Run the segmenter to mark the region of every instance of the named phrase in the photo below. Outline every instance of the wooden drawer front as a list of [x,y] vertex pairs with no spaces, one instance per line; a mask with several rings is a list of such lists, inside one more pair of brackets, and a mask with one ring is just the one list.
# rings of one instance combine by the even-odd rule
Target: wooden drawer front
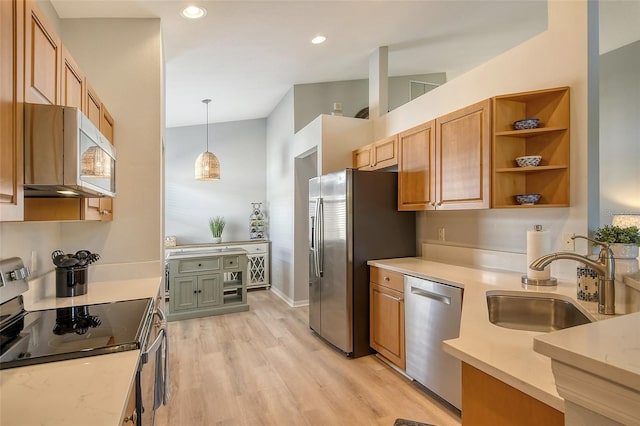
[[220,258],[197,258],[193,259],[185,259],[180,261],[178,267],[178,273],[182,274],[201,271],[216,270],[220,270]]
[[370,267],[370,281],[377,284],[390,288],[399,292],[404,293],[404,275],[400,273],[376,267]]
[[241,246],[241,248],[242,248],[248,252],[248,254],[259,253],[266,253],[267,251],[267,245],[265,244],[257,244],[253,245]]
[[240,263],[239,258],[239,256],[225,256],[223,259],[223,268],[226,270],[232,269],[236,269],[238,268]]

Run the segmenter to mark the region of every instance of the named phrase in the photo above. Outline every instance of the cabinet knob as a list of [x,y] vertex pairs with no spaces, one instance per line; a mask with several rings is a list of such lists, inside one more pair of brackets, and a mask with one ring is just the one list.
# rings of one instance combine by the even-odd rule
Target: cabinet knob
[[384,281],[388,281],[386,282],[390,281],[390,278],[388,276],[384,276]]
[[102,210],[98,213],[101,215],[107,215],[111,214],[111,211],[104,209],[106,210]]
[[200,263],[199,262],[198,267],[202,267],[202,264]]
[[198,293],[198,290],[194,290],[193,293],[196,294]]

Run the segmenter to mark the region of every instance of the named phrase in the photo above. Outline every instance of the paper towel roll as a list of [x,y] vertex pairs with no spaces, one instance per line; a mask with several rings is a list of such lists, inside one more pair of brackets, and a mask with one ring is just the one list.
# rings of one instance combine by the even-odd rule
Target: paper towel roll
[[527,231],[527,277],[530,279],[545,280],[550,278],[550,266],[548,266],[542,271],[534,270],[528,267],[534,260],[546,254],[550,253],[550,248],[548,231],[537,230],[533,231]]

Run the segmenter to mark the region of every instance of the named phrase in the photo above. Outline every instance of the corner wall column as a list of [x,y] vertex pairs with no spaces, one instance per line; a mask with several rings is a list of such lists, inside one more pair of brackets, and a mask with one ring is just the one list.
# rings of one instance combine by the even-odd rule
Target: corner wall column
[[381,46],[371,54],[369,60],[369,119],[378,118],[388,112],[388,46]]

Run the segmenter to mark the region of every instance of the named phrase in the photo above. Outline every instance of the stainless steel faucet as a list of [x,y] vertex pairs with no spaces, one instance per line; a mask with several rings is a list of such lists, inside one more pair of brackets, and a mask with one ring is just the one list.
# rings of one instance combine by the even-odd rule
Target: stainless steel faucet
[[583,238],[596,244],[602,246],[597,262],[585,256],[570,252],[558,252],[549,254],[541,257],[532,262],[529,267],[532,269],[541,271],[553,261],[564,259],[573,260],[584,263],[593,269],[598,272],[598,311],[600,314],[615,315],[615,263],[613,255],[608,243],[594,240],[583,236],[575,236],[571,239]]

